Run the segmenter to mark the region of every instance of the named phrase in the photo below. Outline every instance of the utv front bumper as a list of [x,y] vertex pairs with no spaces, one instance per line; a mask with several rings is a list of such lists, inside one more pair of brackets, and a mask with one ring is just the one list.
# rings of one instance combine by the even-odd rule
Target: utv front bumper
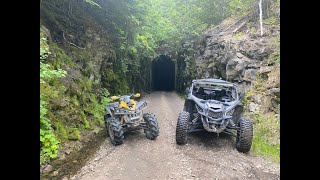
[[232,116],[228,115],[223,111],[215,111],[211,110],[203,111],[201,108],[201,110],[196,106],[198,110],[199,115],[203,125],[204,129],[208,131],[208,132],[212,132],[219,133],[225,130],[229,123],[230,123],[231,126],[234,126],[234,124],[232,120]]

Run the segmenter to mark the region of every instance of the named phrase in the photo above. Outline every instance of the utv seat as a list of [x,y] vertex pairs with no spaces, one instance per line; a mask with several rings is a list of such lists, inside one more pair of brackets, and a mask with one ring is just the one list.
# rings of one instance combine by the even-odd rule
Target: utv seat
[[199,87],[199,88],[196,94],[198,98],[203,99],[205,98],[205,92],[203,87]]

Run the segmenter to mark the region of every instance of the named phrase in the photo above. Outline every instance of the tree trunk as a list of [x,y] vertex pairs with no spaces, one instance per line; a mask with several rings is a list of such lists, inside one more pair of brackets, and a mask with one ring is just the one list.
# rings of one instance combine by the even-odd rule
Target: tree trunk
[[263,28],[262,15],[262,0],[260,0],[259,3],[260,17],[260,24],[261,36],[263,36]]

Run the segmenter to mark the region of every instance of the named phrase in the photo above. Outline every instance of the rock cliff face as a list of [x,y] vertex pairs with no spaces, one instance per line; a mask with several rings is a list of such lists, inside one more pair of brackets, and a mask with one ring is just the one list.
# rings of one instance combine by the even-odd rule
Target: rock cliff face
[[103,129],[104,125],[103,117],[104,109],[100,103],[100,99],[103,88],[107,88],[110,92],[118,87],[111,86],[116,76],[113,70],[113,66],[117,58],[115,44],[110,37],[110,33],[100,24],[91,17],[90,12],[85,10],[91,6],[81,1],[70,1],[71,5],[60,0],[54,1],[49,1],[43,0],[40,5],[40,38],[46,38],[49,46],[49,54],[44,63],[49,64],[54,69],[64,69],[67,73],[66,77],[51,81],[46,85],[40,86],[41,92],[46,93],[47,107],[48,111],[47,116],[51,123],[54,133],[61,143],[59,148],[57,160],[63,160],[70,155],[70,152],[81,149],[93,135]]
[[243,26],[235,32],[234,29],[241,25],[241,21],[233,25],[223,24],[207,31],[196,48],[195,54],[197,66],[197,75],[204,78],[208,77],[219,78],[237,82],[253,82],[256,78],[256,74],[262,67],[262,71],[267,71],[271,69],[269,65],[273,65],[268,62],[268,57],[275,51],[269,47],[269,40],[278,34],[274,29],[270,30],[275,33],[269,33],[263,37],[261,37],[256,33],[260,32],[251,33],[249,29],[253,27]]

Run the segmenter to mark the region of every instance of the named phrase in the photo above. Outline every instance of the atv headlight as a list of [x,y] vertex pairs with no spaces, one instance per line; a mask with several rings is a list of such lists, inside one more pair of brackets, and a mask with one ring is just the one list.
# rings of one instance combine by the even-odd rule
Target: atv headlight
[[141,110],[147,106],[147,102],[145,102],[137,109],[140,110]]

